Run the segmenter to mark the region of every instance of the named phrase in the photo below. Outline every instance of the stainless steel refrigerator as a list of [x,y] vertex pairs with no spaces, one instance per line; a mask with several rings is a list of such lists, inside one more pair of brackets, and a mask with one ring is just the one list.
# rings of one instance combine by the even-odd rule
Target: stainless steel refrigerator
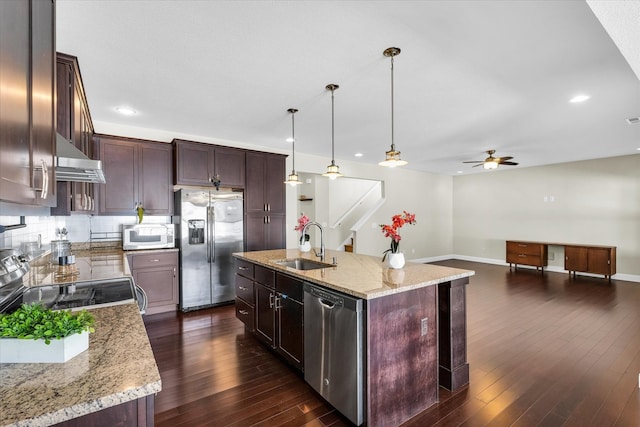
[[232,302],[235,297],[233,252],[240,252],[244,250],[243,217],[243,193],[211,189],[182,189],[175,192],[175,202],[174,221],[178,235],[177,240],[180,251],[180,310],[187,311]]

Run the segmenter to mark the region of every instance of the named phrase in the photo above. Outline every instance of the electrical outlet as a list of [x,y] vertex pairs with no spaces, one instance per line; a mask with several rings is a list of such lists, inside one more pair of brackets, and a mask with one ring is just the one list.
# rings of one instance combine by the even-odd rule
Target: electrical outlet
[[428,318],[425,318],[421,319],[421,336],[426,336],[428,332]]

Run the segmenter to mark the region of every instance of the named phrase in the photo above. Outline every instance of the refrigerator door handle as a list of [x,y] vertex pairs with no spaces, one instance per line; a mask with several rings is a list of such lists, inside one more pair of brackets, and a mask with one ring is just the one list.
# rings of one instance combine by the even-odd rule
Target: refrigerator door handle
[[208,258],[208,262],[211,263],[215,262],[215,248],[214,244],[215,240],[215,215],[213,206],[207,206],[207,221],[209,238],[208,241],[208,251],[209,255]]

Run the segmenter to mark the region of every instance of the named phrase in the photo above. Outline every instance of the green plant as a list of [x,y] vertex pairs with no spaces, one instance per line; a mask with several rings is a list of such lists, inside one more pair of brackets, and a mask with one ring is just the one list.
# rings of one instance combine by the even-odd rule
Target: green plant
[[60,339],[73,334],[80,333],[84,331],[94,332],[93,324],[94,320],[93,316],[85,310],[74,313],[62,310],[58,311],[46,309],[41,305],[37,303],[31,304],[23,304],[19,309],[12,313],[8,314],[0,314],[0,337],[26,339],[44,339],[46,344],[50,344],[51,339]]

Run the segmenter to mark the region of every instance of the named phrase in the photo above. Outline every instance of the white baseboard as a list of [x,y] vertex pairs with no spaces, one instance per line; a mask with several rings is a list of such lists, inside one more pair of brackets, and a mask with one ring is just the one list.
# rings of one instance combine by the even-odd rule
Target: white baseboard
[[[425,263],[441,261],[450,259],[454,259],[489,264],[505,266],[509,266],[510,265],[503,260],[470,256],[452,254],[448,255],[445,255],[433,257],[416,259],[410,260],[410,262]],[[612,276],[612,279],[624,281],[636,282],[640,283],[640,275],[618,273]],[[567,270],[558,266],[549,266],[544,269],[548,271],[568,274]],[[591,277],[602,277],[602,275],[598,275],[586,273],[578,273],[579,275]],[[518,268],[526,268],[535,269],[535,267],[529,266],[518,265]]]

